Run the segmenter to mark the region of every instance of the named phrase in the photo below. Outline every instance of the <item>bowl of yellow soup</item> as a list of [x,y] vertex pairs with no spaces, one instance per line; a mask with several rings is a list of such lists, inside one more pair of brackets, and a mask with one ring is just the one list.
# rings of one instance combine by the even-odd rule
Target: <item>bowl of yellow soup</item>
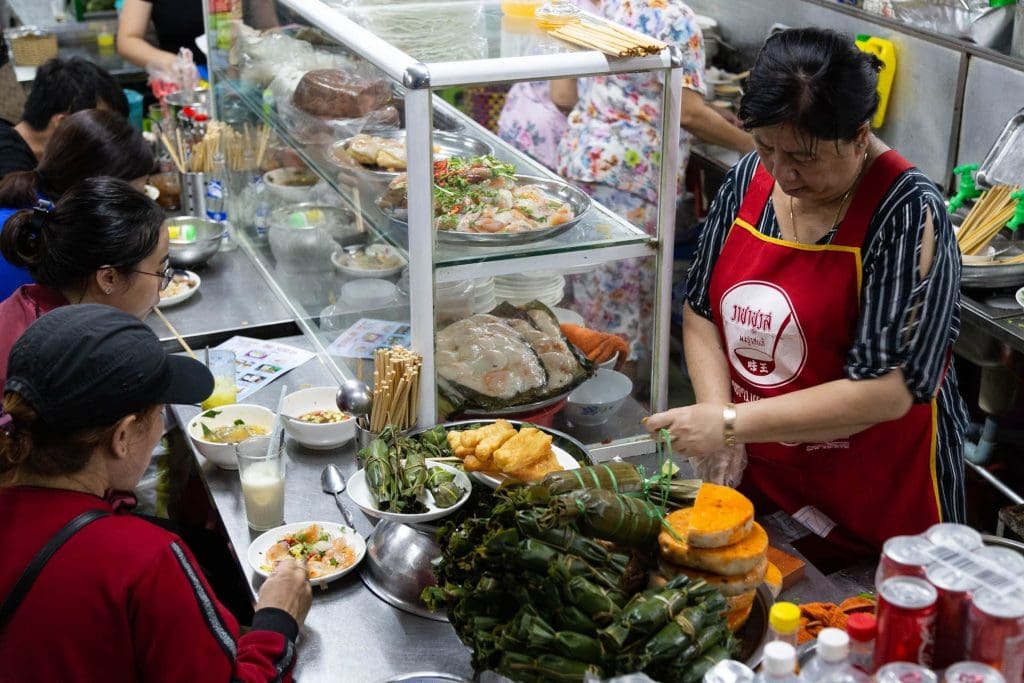
[[238,468],[235,453],[235,445],[251,437],[268,435],[273,427],[274,413],[265,407],[251,404],[232,404],[203,411],[189,422],[186,430],[194,446],[202,455],[220,468],[233,470]]
[[336,400],[337,386],[323,386],[303,389],[285,396],[282,406],[283,423],[286,433],[292,438],[307,448],[327,450],[339,447],[352,440],[355,434],[355,420],[349,415],[338,410]]

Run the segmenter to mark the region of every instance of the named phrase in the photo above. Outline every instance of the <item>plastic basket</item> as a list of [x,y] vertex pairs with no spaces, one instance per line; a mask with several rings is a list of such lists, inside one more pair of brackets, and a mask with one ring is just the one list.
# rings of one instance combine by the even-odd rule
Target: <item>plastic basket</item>
[[19,66],[40,66],[49,60],[58,56],[58,42],[55,34],[36,29],[10,35],[10,44],[14,63]]

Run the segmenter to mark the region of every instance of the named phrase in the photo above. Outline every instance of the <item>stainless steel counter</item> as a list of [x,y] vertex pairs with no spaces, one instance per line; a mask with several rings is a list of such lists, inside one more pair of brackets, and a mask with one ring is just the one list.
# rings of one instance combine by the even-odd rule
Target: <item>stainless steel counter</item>
[[[313,604],[300,637],[296,679],[310,681],[326,680],[371,683],[396,674],[424,671],[446,672],[471,677],[470,656],[449,624],[407,614],[381,601],[365,587],[356,571],[326,586],[324,590],[314,589]],[[322,493],[319,478],[325,464],[335,463],[347,477],[357,471],[353,444],[334,451],[312,451],[287,439],[288,460],[286,480],[285,515],[286,522],[313,521],[344,522],[332,496]],[[248,565],[244,556],[251,541],[260,535],[247,527],[237,472],[219,469],[193,450],[212,500],[227,531],[241,569],[255,592],[262,581]],[[292,388],[329,382],[330,374],[315,358],[248,398],[247,402],[275,408],[282,381]],[[347,502],[358,531],[368,537],[374,525],[351,501]],[[175,406],[172,410],[182,427],[199,412],[198,408]],[[304,347],[303,338],[287,338],[280,341]]]
[[[471,678],[470,655],[448,624],[406,614],[377,599],[354,572],[328,585],[325,590],[314,589],[313,604],[300,638],[296,675],[299,680],[357,681],[371,683],[396,674],[424,671],[446,672]],[[334,462],[347,477],[357,470],[353,444],[334,451],[312,451],[287,439],[288,458],[285,507],[285,522],[316,521],[343,522],[331,496],[321,492],[319,477],[324,465]],[[248,530],[237,472],[221,470],[193,450],[212,500],[228,534],[242,573],[247,577],[255,595],[260,580],[245,561],[246,548],[259,533]],[[829,578],[808,564],[805,578],[783,596],[803,601],[824,600],[838,602],[865,589],[864,574]],[[330,383],[330,374],[315,358],[252,395],[247,401],[275,409],[282,381],[292,388]],[[373,530],[373,521],[349,502],[357,530],[367,537]],[[176,406],[172,410],[182,428],[199,412],[199,408]],[[644,465],[648,472],[655,471],[655,456],[649,455],[629,460]],[[290,337],[279,341],[308,348],[303,337]],[[792,554],[800,555],[787,544],[779,542],[773,544]]]
[[[183,303],[164,309],[164,314],[193,347],[214,345],[235,334],[263,338],[286,336],[297,332],[292,316],[282,303],[276,298],[241,248],[226,252],[218,252],[206,265],[194,269],[202,281],[199,291]],[[162,341],[170,344],[175,342],[174,337],[155,314],[150,314],[146,321]]]

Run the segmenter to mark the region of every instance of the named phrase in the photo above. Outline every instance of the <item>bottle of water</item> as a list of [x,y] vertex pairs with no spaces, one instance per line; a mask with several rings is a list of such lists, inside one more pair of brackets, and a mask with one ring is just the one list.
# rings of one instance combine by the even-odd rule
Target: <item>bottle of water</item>
[[796,648],[801,615],[800,608],[793,603],[781,601],[773,604],[769,612],[770,640],[785,642]]
[[803,683],[867,683],[871,678],[853,667],[848,661],[850,641],[848,634],[840,629],[826,627],[818,635],[815,657],[801,669],[800,678]]
[[781,641],[771,641],[765,645],[764,650],[763,669],[754,677],[754,683],[799,683],[800,677],[795,673],[796,665],[795,648],[789,643]]
[[206,213],[209,220],[219,223],[223,228],[223,235],[221,247],[221,251],[228,251],[233,249],[237,246],[230,235],[227,210],[228,202],[228,188],[225,161],[222,153],[219,151],[214,154],[213,169],[207,180],[206,189]]
[[752,683],[755,676],[754,671],[741,662],[727,659],[719,662],[706,672],[703,678],[703,683]]

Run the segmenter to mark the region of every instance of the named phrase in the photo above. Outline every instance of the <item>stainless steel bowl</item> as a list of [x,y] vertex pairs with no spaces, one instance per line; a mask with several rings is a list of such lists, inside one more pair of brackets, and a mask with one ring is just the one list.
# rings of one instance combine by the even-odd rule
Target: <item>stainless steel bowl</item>
[[[438,242],[453,244],[491,247],[526,244],[545,240],[561,234],[576,226],[591,206],[591,199],[586,193],[562,181],[546,178],[523,175],[515,175],[518,184],[539,186],[547,195],[569,204],[573,212],[573,218],[565,223],[555,226],[527,232],[509,233],[473,233],[450,230],[437,230]],[[378,206],[383,214],[394,222],[407,225],[407,208],[386,208]]]
[[[326,156],[327,161],[338,169],[339,175],[350,182],[357,183],[373,195],[384,193],[391,181],[406,171],[391,171],[375,167],[368,167],[350,158],[347,151],[355,136],[336,141],[327,151]],[[434,155],[435,159],[445,159],[453,157],[470,157],[487,155],[493,153],[493,148],[485,142],[461,135],[435,131],[433,135]],[[370,133],[375,137],[391,140],[406,140],[406,130],[386,130]]]
[[435,528],[428,525],[408,525],[382,520],[377,525],[367,544],[366,557],[360,571],[361,578],[368,588],[383,601],[405,612],[437,621],[449,621],[443,612],[433,612],[427,609],[420,600],[420,594],[424,588],[436,584],[431,563],[442,554],[434,538]]
[[167,218],[164,222],[164,227],[191,225],[195,227],[196,233],[196,240],[188,241],[181,239],[172,239],[169,243],[169,259],[171,264],[176,267],[189,267],[205,263],[220,249],[224,229],[222,225],[206,218],[184,215]]

